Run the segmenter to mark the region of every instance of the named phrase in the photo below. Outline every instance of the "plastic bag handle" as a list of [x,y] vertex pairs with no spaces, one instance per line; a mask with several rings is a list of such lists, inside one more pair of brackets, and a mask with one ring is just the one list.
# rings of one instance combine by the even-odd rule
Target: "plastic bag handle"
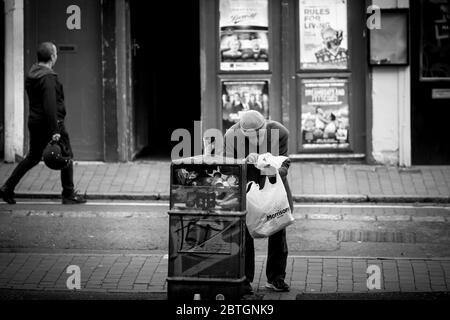
[[246,194],[249,190],[249,187],[256,182],[252,181],[251,181],[247,183],[246,188]]
[[[276,183],[272,184],[271,182],[270,184],[269,176],[266,176],[266,178],[263,190],[267,189],[272,188],[280,181],[282,181],[281,178],[279,171],[277,169],[276,177],[275,175],[276,179]],[[268,186],[269,185],[271,186]]]

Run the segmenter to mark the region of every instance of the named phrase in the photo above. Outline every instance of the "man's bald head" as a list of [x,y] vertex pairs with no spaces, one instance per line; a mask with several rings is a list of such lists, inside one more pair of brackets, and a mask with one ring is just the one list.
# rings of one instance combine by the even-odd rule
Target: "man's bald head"
[[53,43],[49,42],[44,42],[39,45],[37,52],[37,56],[38,62],[47,63],[51,61],[52,61],[52,56],[56,57],[57,53],[57,51],[56,47]]

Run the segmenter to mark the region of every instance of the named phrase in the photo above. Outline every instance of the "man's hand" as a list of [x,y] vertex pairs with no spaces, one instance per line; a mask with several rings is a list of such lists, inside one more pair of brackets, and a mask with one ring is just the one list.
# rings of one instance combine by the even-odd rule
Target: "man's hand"
[[52,137],[52,139],[53,141],[58,142],[60,140],[61,136],[60,134],[54,134]]
[[268,176],[276,176],[277,172],[277,169],[273,167],[269,166],[266,166],[266,167],[260,170],[261,171],[261,175]]
[[252,153],[248,155],[245,161],[250,164],[256,164],[258,160],[259,155],[255,153]]

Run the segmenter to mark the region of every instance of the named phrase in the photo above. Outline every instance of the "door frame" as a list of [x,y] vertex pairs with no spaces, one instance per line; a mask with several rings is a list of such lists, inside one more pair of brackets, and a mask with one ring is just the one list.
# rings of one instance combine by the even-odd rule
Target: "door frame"
[[104,156],[106,162],[114,162],[118,161],[125,162],[130,160],[134,154],[132,131],[132,95],[131,72],[130,41],[130,28],[129,5],[127,0],[102,0],[102,36],[103,40],[102,47],[103,99],[104,125]]

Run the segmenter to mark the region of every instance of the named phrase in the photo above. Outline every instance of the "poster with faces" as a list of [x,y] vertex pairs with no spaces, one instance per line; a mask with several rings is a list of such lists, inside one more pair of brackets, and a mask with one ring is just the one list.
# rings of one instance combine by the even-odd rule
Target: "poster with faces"
[[220,69],[223,71],[260,71],[269,70],[269,42],[268,35],[269,31],[268,14],[268,0],[220,0]]
[[347,16],[347,0],[299,0],[300,56],[300,65],[301,69],[319,70],[330,69],[347,69],[349,56],[348,47]]
[[331,79],[306,79],[302,80],[301,92],[302,96],[301,117],[301,139],[302,143],[301,147],[306,150],[317,149],[348,149],[350,145],[349,141],[350,121],[349,106],[348,85],[348,79]]
[[269,119],[269,85],[268,81],[227,81],[222,83],[222,104],[223,126],[224,132],[239,121],[241,113],[246,111],[253,110],[260,112],[266,119]]

